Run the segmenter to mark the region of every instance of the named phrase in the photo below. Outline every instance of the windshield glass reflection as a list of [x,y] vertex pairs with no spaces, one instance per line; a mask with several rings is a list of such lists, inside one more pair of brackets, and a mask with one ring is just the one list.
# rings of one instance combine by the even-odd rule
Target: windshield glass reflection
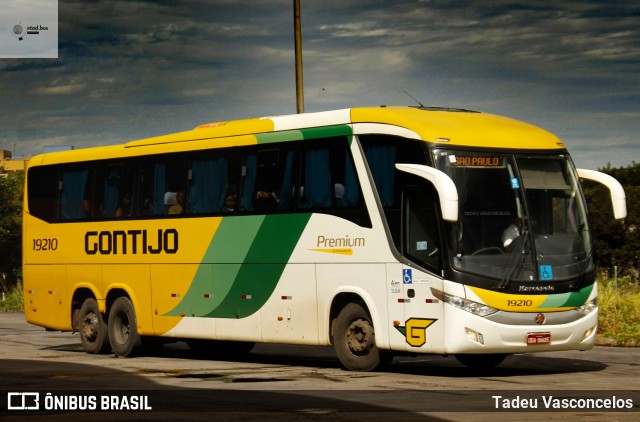
[[512,281],[545,280],[563,279],[577,275],[586,269],[585,264],[591,262],[590,245],[585,208],[570,161],[564,155],[524,157],[507,154],[436,150],[435,155],[438,168],[448,174],[457,186],[459,198],[459,221],[452,225],[450,244],[453,254],[453,267],[466,272],[475,273],[501,280],[504,285]]

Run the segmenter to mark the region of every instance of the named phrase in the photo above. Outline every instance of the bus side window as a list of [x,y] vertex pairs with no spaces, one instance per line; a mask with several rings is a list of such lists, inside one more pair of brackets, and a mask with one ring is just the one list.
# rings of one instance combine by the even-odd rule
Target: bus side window
[[92,163],[91,170],[86,189],[84,209],[86,213],[86,218],[93,219],[127,218],[133,216],[133,203],[135,171],[134,161],[130,159],[115,161],[103,161]]
[[[184,187],[187,180],[185,168],[185,154],[167,154],[147,157],[141,164],[140,168],[139,183],[139,187],[135,202],[136,202],[138,215],[143,216],[158,216],[167,215],[170,206],[175,204],[175,200],[178,191],[185,192]],[[174,198],[174,203],[168,203],[167,199],[171,197]],[[167,196],[168,191],[174,194],[172,196]]]
[[396,136],[372,134],[357,136],[363,148],[368,165],[373,178],[376,189],[384,210],[384,214],[395,246],[400,251],[402,247],[401,242],[401,203],[400,199],[403,186],[407,186],[412,177],[395,169],[395,164],[400,163],[428,165],[426,157],[428,156],[423,142]]
[[299,199],[299,207],[304,209],[309,208],[330,208],[334,209],[359,207],[360,203],[360,188],[357,180],[356,173],[349,149],[348,139],[344,137],[337,137],[322,140],[316,143],[304,143],[305,148],[303,154],[301,182],[304,187]]
[[324,213],[348,220],[362,227],[371,227],[371,222],[361,194],[361,189],[351,152],[349,138],[345,136],[326,138],[315,141],[305,141],[301,143],[300,184],[297,200],[297,208],[302,211],[311,211]]
[[201,160],[192,160],[189,175],[189,182],[187,209],[188,214],[201,214],[221,212],[225,204],[228,186],[228,164],[226,158],[211,157]]
[[379,196],[382,203],[383,207],[393,206],[394,202],[394,183],[395,179],[396,145],[371,145],[366,148],[366,156],[376,186],[378,190]]
[[438,228],[439,222],[435,195],[433,189],[410,187],[403,191],[402,199],[403,205],[402,209],[403,255],[425,268],[437,274],[441,274],[442,268],[440,241]]
[[80,168],[68,168],[63,170],[59,187],[60,191],[60,215],[62,220],[83,219],[87,217],[90,206],[90,199],[87,191],[89,175],[89,170]]
[[272,212],[292,209],[293,204],[295,151],[293,145],[276,149],[265,149],[246,155],[242,166],[243,180],[240,206],[242,211]]
[[399,207],[400,187],[404,185],[404,176],[395,169],[395,163],[429,165],[425,157],[427,156],[423,142],[390,135],[360,135],[359,139],[363,147],[368,164],[379,196],[385,211]]
[[328,145],[323,144],[306,150],[304,156],[304,177],[302,181],[304,188],[303,195],[300,199],[299,204],[300,208],[327,208],[331,207],[334,194],[334,188],[331,183],[331,172],[330,153]]
[[57,195],[59,182],[58,175],[57,166],[39,166],[28,169],[27,185],[29,213],[38,218],[48,222],[54,222],[57,217],[58,199]]
[[[337,154],[337,159],[332,171],[335,175],[334,178],[334,195],[336,207],[343,208],[351,208],[358,207],[361,203],[360,187],[357,178],[355,166],[351,155],[347,143],[343,143]],[[343,173],[340,172],[343,168]]]

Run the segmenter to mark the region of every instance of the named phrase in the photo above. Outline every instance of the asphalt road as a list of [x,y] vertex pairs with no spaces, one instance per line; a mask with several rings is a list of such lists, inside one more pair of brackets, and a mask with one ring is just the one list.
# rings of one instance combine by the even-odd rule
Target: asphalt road
[[[52,332],[27,324],[22,313],[0,313],[0,381],[2,385],[0,420],[40,420],[44,415],[49,420],[276,420],[388,421],[392,418],[403,420],[490,421],[497,420],[640,420],[640,348],[597,347],[591,351],[538,353],[511,356],[494,369],[471,370],[462,366],[452,357],[435,356],[397,357],[386,371],[367,373],[350,372],[342,369],[332,349],[283,345],[257,345],[250,354],[225,360],[214,360],[190,351],[183,342],[167,345],[152,356],[124,359],[112,356],[84,354],[77,334]],[[40,410],[17,410],[22,404],[38,406]]]

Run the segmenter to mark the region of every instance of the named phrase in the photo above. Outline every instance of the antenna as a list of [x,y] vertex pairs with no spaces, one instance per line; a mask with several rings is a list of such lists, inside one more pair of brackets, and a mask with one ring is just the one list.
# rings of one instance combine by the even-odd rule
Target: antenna
[[420,101],[410,94],[405,90],[403,90],[404,93],[413,100],[421,107],[425,107]]
[[302,47],[301,24],[300,0],[294,0],[294,30],[295,68],[296,90],[296,99],[297,113],[304,113],[304,101],[303,78]]
[[413,100],[421,107],[425,107],[422,103],[413,96],[410,94],[405,90],[403,90],[404,93]]

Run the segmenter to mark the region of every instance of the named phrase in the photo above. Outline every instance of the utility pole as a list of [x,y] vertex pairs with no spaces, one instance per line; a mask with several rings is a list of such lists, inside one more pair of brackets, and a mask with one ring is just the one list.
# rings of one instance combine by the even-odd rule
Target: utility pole
[[294,27],[295,49],[295,65],[296,87],[296,93],[297,113],[304,113],[304,102],[303,79],[302,48],[301,28],[300,5],[300,0],[293,0],[294,6]]

